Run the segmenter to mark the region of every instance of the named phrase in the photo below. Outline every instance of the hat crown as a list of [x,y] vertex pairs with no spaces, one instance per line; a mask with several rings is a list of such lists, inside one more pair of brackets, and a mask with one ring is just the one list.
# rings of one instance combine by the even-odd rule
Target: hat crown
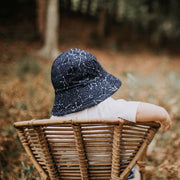
[[86,51],[79,49],[71,49],[64,52],[57,57],[52,65],[51,76],[52,83],[54,87],[55,91],[55,96],[54,103],[52,111],[52,114],[56,116],[60,116],[80,111],[98,104],[112,95],[121,85],[121,81],[112,75],[105,71],[94,56],[90,53]]
[[76,86],[84,86],[88,83],[92,81],[96,78],[100,78],[105,72],[104,70],[95,57],[95,56],[88,52],[80,49],[71,49],[69,50],[64,52],[57,57],[52,65],[51,76],[52,83],[56,91],[57,88],[59,92]]

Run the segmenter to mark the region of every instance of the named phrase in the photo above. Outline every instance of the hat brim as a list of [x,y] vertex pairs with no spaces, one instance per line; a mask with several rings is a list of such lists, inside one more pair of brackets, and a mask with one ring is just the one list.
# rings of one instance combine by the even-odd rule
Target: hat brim
[[121,81],[112,75],[108,73],[105,76],[96,78],[91,82],[86,85],[83,85],[79,84],[79,85],[73,88],[63,92],[57,91],[59,93],[55,93],[55,98],[53,108],[51,112],[53,116],[61,116],[72,113],[84,110],[84,109],[89,108],[100,103],[109,97],[117,91],[121,85]]

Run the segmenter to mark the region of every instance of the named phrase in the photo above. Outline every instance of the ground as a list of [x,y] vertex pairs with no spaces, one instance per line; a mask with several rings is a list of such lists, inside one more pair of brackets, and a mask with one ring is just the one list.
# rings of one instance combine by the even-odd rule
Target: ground
[[[148,169],[148,179],[157,180],[171,179],[176,180],[180,179],[180,150],[180,134],[179,130],[180,120],[180,67],[180,56],[164,51],[158,53],[139,45],[137,49],[123,50],[127,48],[117,48],[115,41],[113,40],[114,36],[102,41],[106,44],[97,44],[90,37],[91,32],[88,27],[86,28],[85,20],[81,19],[82,23],[77,27],[72,30],[75,22],[67,23],[64,19],[59,41],[59,49],[61,52],[74,47],[84,49],[94,54],[105,69],[122,80],[122,86],[118,92],[114,94],[114,98],[123,98],[129,100],[135,100],[148,102],[157,104],[166,108],[170,114],[173,121],[173,127],[166,133],[159,132],[156,136],[148,151],[147,167]],[[1,134],[0,143],[0,179],[18,179],[22,178],[31,179],[39,179],[36,172],[30,162],[27,158],[18,140],[16,132],[13,126],[13,122],[35,118],[48,118],[52,107],[54,95],[53,89],[51,85],[50,74],[50,70],[53,60],[48,58],[41,58],[36,55],[36,51],[43,46],[33,35],[23,36],[27,38],[8,38],[8,33],[6,29],[0,28],[1,33],[7,35],[6,37],[1,36],[0,51],[0,70],[1,74],[0,79],[0,105],[1,109],[0,114],[0,130]],[[18,25],[22,32],[30,31],[28,25],[22,27]],[[82,28],[84,33],[78,33]],[[91,22],[92,25],[96,22]]]

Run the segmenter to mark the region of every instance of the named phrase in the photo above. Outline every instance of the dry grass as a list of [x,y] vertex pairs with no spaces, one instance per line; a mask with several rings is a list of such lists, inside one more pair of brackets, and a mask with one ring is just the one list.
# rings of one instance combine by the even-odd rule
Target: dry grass
[[[168,109],[174,122],[174,124],[171,130],[165,134],[158,133],[149,152],[147,164],[153,169],[153,174],[149,173],[149,179],[155,180],[160,179],[171,179],[176,180],[180,179],[179,168],[180,170],[180,152],[179,154],[180,143],[179,139],[180,135],[178,127],[180,124],[179,120],[180,114],[179,110],[180,108],[180,78],[179,57],[175,57],[173,61],[169,56],[157,56],[150,53],[142,54],[128,55],[115,52],[93,49],[88,49],[96,55],[105,68],[105,69],[122,79],[123,85],[120,89],[114,96],[116,98],[122,98],[132,100],[139,100],[153,103],[161,105]],[[16,57],[8,63],[4,61],[1,62],[0,93],[0,105],[1,109],[0,114],[0,130],[1,134],[0,143],[0,179],[39,179],[30,162],[26,157],[22,148],[17,138],[17,135],[12,125],[16,121],[20,121],[35,118],[48,118],[53,104],[54,92],[52,86],[51,87],[50,75],[51,62],[42,60],[41,59],[30,55],[18,54],[13,53],[5,58],[9,58]],[[142,67],[139,67],[139,62]],[[68,47],[64,47],[66,50]],[[113,55],[113,61],[111,58]]]

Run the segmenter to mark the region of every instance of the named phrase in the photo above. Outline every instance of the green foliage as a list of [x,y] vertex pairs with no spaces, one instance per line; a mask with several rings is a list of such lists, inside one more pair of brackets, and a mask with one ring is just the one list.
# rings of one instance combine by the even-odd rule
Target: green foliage
[[[152,41],[157,42],[165,38],[172,41],[180,42],[180,0],[164,0],[166,1],[158,0],[154,0],[150,1],[146,0],[112,0],[114,1],[108,0],[95,0],[91,1],[87,0],[71,0],[71,10],[98,17],[99,14],[102,9],[106,9],[110,16],[111,16],[111,20],[115,20],[121,24],[121,29],[125,25],[130,25],[133,29],[137,29],[138,32],[142,31],[151,37]],[[63,0],[61,1],[67,1]]]

